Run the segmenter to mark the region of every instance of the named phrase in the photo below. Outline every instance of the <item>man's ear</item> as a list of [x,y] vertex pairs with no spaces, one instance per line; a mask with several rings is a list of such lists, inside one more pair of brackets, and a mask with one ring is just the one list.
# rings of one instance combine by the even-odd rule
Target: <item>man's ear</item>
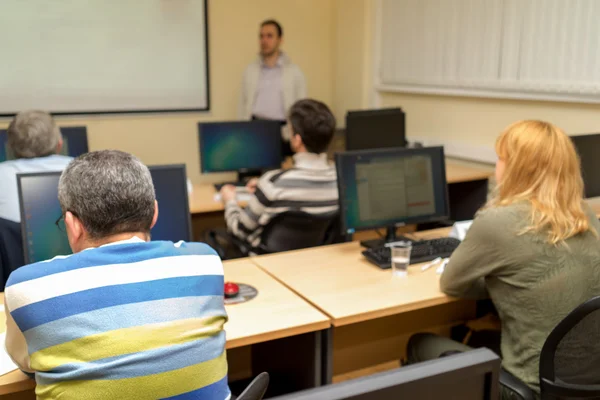
[[304,144],[302,138],[300,134],[297,134],[292,132],[291,141],[293,150],[296,151],[297,151],[302,148]]
[[151,227],[151,229],[154,227],[157,221],[159,213],[158,203],[155,199],[154,215],[153,216]]
[[71,213],[72,212],[67,211],[64,218],[67,234],[72,248],[74,243],[78,243],[85,233],[85,229],[81,221]]
[[61,151],[63,147],[64,143],[62,136],[59,140],[59,141],[56,148],[56,154],[60,154]]

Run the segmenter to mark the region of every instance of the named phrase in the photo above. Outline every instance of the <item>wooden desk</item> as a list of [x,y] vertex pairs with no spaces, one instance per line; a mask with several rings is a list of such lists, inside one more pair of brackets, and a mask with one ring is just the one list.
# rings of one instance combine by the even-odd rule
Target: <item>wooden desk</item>
[[224,261],[225,277],[226,281],[247,284],[256,288],[259,292],[258,296],[249,302],[225,306],[230,320],[225,326],[227,334],[227,349],[234,348],[327,329],[330,327],[330,319],[247,259]]
[[468,166],[466,166],[451,160],[446,160],[446,173],[447,183],[450,184],[474,181],[481,180],[486,180],[490,178],[494,173],[488,169]]
[[[250,259],[270,274],[310,302],[330,317],[334,326],[341,326],[457,301],[443,294],[439,289],[439,277],[433,267],[422,273],[419,264],[410,266],[408,279],[393,278],[390,270],[382,270],[367,261],[361,254],[362,249],[358,241],[348,243],[255,257]],[[438,237],[447,235],[450,228],[443,228],[427,234]],[[414,233],[410,236],[423,237],[421,233]]]
[[[224,262],[225,280],[229,281],[248,284],[260,291],[257,297],[245,303],[226,306],[229,320],[225,326],[227,334],[227,349],[232,350],[247,346],[256,345],[256,350],[253,346],[250,351],[259,353],[261,357],[252,357],[252,369],[256,371],[269,370],[276,370],[281,364],[273,366],[268,354],[264,357],[262,353],[270,353],[272,346],[295,346],[302,349],[303,354],[294,356],[278,357],[285,361],[299,363],[286,369],[303,368],[294,377],[301,377],[304,372],[303,382],[292,382],[298,389],[320,385],[323,375],[321,358],[328,349],[322,348],[323,339],[322,335],[326,335],[330,327],[330,319],[247,259]],[[18,370],[0,377],[0,395],[32,390],[36,383]],[[5,314],[0,312],[0,326],[5,327]],[[30,397],[32,393],[23,393],[23,398]],[[0,292],[0,299],[3,303],[4,295]]]
[[[439,277],[433,267],[423,273],[418,264],[410,267],[408,278],[393,278],[390,270],[382,270],[363,259],[358,241],[342,244],[256,257],[251,260],[330,317],[333,325],[333,376],[338,376],[392,361],[398,361],[404,354],[408,338],[415,332],[428,331],[449,335],[451,326],[475,317],[476,302],[451,298],[439,291]],[[449,227],[432,232],[412,233],[415,237],[434,236],[439,237],[448,235]]]

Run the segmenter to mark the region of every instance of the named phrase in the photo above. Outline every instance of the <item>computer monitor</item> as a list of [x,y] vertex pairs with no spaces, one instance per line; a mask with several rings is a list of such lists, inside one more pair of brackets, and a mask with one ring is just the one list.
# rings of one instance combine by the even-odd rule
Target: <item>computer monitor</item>
[[[65,127],[59,128],[63,137],[63,145],[60,154],[67,156],[76,157],[89,151],[88,149],[87,130],[85,126],[79,126],[75,127]],[[8,146],[7,139],[7,133],[6,129],[0,129],[0,162],[11,160],[15,158]]]
[[500,358],[488,349],[482,348],[421,363],[402,367],[395,370],[365,377],[273,398],[272,400],[370,400],[393,399],[430,399],[465,400],[499,400],[499,386]]
[[[58,255],[69,255],[71,251],[66,234],[57,227],[56,222],[62,213],[58,199],[58,184],[61,172],[46,172],[48,173],[18,174],[18,184],[21,212],[21,221],[23,239],[25,263],[31,263],[50,259]],[[187,241],[191,240],[191,225],[189,209],[185,169],[185,165],[149,166],[155,188],[156,197],[159,204],[159,219],[151,231],[152,240]]]
[[164,240],[176,242],[181,241],[189,241],[192,239],[191,226],[191,217],[189,209],[189,200],[187,188],[187,179],[185,165],[150,166],[149,169],[152,176],[157,201],[159,205],[159,216],[156,224],[151,231],[152,240]]
[[281,125],[279,121],[252,120],[252,121],[209,123],[198,123],[200,152],[201,172],[205,173],[218,172],[237,172],[242,175],[254,172],[260,172],[265,170],[280,168],[282,161],[282,148]]
[[600,134],[590,134],[588,135],[583,135],[571,136],[571,139],[581,159],[581,171],[584,183],[585,191],[585,197],[588,198],[600,196],[600,158],[598,155],[600,151]]
[[21,225],[23,240],[24,260],[26,264],[47,260],[59,255],[68,255],[72,252],[65,232],[59,229],[56,222],[62,213],[58,199],[58,184],[61,172],[45,172],[47,173],[18,174],[18,185],[21,214]]
[[394,241],[396,226],[403,224],[416,224],[443,220],[449,218],[449,209],[443,146],[413,149],[385,149],[348,152],[336,154],[336,162],[342,231],[345,234],[353,234],[354,231],[387,227],[386,241]]
[[405,147],[407,143],[405,136],[405,113],[399,108],[390,108],[388,109],[383,109],[359,111],[349,111],[346,116],[346,151],[386,148]]

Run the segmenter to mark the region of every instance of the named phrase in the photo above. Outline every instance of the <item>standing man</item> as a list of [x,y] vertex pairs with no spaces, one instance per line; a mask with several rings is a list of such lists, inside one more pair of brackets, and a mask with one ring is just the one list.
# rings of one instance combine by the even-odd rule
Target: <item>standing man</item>
[[[289,57],[279,49],[283,41],[283,31],[281,25],[276,20],[266,20],[260,25],[260,57],[248,66],[244,73],[239,108],[239,118],[244,120],[251,119],[264,119],[281,121],[282,125],[286,125],[286,113],[295,102],[306,97],[306,83],[304,75],[298,66],[292,63]],[[289,135],[284,134],[284,140],[289,141]]]

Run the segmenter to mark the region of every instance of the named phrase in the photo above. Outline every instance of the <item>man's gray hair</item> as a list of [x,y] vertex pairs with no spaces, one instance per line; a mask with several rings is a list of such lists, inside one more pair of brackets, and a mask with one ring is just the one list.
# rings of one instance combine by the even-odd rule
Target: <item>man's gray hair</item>
[[57,153],[58,145],[61,139],[61,134],[52,117],[47,112],[35,110],[31,110],[18,113],[9,125],[7,132],[7,140],[9,148],[14,154],[16,158],[31,158],[48,156]]
[[116,234],[132,232],[150,232],[155,206],[155,193],[152,178],[148,169],[139,159],[129,153],[113,150],[104,150],[84,154],[72,161],[63,172],[59,180],[58,195],[63,214],[69,211],[81,221],[92,239],[99,239]]

